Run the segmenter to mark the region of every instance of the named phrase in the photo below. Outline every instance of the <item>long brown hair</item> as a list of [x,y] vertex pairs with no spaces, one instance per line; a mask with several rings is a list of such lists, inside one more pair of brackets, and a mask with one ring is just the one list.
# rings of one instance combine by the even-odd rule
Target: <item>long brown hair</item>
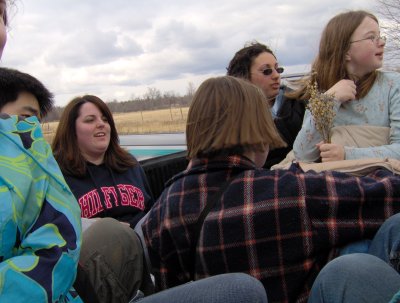
[[[350,47],[352,35],[366,17],[372,18],[379,24],[378,19],[372,14],[362,10],[352,11],[339,14],[332,18],[326,26],[321,36],[318,54],[312,65],[312,72],[310,76],[300,80],[300,88],[289,94],[292,97],[306,100],[310,97],[307,91],[306,84],[310,79],[313,84],[316,80],[320,91],[325,92],[340,80],[345,79],[352,79],[346,70],[345,61],[345,57]],[[378,73],[374,71],[357,80],[357,92],[356,97],[357,99],[365,97],[368,93],[375,81]]]
[[93,103],[107,119],[111,129],[110,138],[110,143],[105,153],[104,162],[109,168],[118,172],[126,171],[130,167],[134,166],[137,162],[135,158],[119,145],[119,141],[117,132],[112,114],[107,105],[97,96],[89,95],[84,96],[74,98],[65,108],[60,119],[56,134],[52,144],[53,153],[64,175],[65,174],[80,177],[85,175],[86,171],[86,161],[80,151],[77,141],[75,122],[78,117],[81,106],[88,102]]
[[186,131],[188,158],[209,157],[218,155],[241,154],[247,151],[265,151],[268,146],[274,148],[287,146],[285,142],[280,137],[276,128],[263,92],[256,86],[245,80],[229,76],[211,78],[203,82],[198,89],[189,108]]

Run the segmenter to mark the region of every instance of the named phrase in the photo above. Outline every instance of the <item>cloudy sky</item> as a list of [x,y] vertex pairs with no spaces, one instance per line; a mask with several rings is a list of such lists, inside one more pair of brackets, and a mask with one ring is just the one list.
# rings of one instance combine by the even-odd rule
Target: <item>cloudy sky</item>
[[173,92],[181,95],[185,94],[190,82],[197,86],[208,77],[225,74],[226,66],[236,51],[248,41],[257,40],[270,46],[275,52],[281,65],[286,68],[285,73],[304,72],[316,53],[320,34],[327,21],[335,14],[350,9],[364,9],[376,13],[377,0],[203,0],[199,1],[185,0],[17,0],[17,10],[12,17],[7,46],[3,55],[1,65],[15,68],[30,73],[42,81],[56,95],[56,105],[63,106],[75,96],[87,93],[95,94],[107,101],[117,100],[122,101],[142,96],[151,88],[156,88],[163,92]]

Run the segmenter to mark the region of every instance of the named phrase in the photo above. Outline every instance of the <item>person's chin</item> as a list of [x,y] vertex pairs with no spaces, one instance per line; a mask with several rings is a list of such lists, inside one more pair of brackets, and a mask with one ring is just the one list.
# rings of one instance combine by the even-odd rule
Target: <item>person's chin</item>
[[104,142],[97,144],[96,149],[100,152],[106,153],[105,152],[107,151],[108,147],[109,144],[107,142],[107,144]]
[[268,99],[272,99],[277,97],[279,93],[279,89],[278,89],[271,91],[268,96]]
[[381,68],[383,64],[383,55],[379,56],[375,56],[375,61],[374,59],[375,67],[377,68]]

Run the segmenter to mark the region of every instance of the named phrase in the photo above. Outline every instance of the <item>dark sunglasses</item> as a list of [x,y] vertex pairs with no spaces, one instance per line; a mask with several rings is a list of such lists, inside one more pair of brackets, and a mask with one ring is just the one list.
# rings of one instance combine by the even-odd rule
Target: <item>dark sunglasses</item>
[[[261,72],[266,76],[268,76],[272,74],[273,70],[272,68],[267,68],[262,71]],[[284,72],[284,68],[282,67],[276,67],[278,68],[274,68],[277,72],[278,73],[280,74]]]

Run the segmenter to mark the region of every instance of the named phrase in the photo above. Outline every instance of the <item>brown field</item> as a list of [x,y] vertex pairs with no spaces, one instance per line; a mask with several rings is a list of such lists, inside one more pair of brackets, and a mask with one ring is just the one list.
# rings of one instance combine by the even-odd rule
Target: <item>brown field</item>
[[[120,135],[131,134],[162,133],[177,132],[181,132],[185,131],[186,119],[188,111],[188,107],[182,108],[178,107],[168,109],[149,111],[132,112],[124,113],[115,113],[113,114],[117,130]],[[54,137],[58,122],[50,122],[48,123],[43,123],[42,127],[45,139],[50,143]]]

